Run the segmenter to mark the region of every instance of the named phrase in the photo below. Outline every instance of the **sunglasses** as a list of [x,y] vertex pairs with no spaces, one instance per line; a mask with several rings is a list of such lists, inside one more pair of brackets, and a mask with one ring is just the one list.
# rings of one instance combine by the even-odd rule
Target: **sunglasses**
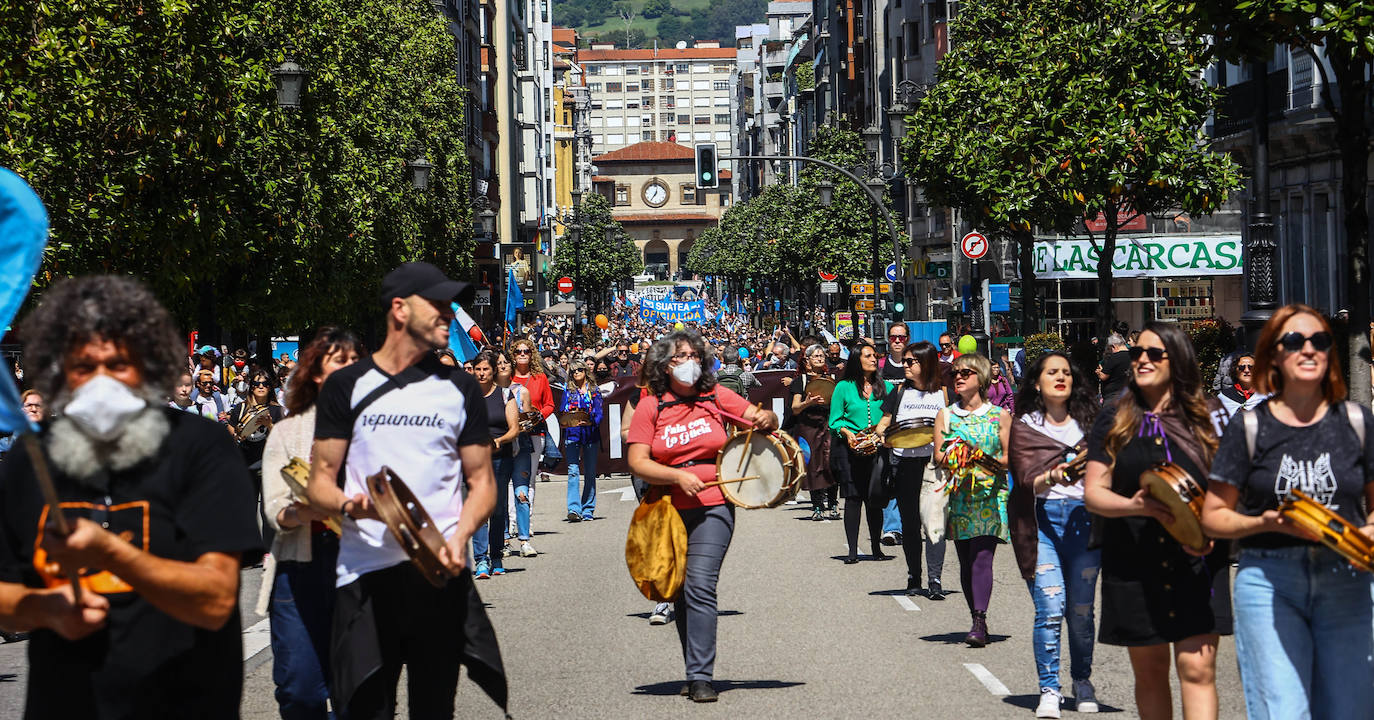
[[266,387],[270,384],[265,381],[252,381],[249,386],[256,387]]
[[953,343],[947,343],[943,342],[938,345],[942,348],[949,348],[953,346]]
[[1250,364],[1246,364],[1237,366],[1238,372],[1250,372],[1254,370],[1254,365]]
[[1287,333],[1280,337],[1276,344],[1288,353],[1300,352],[1309,341],[1316,352],[1325,352],[1330,349],[1333,343],[1333,339],[1329,332],[1320,331],[1309,336],[1304,336],[1296,331]]
[[1167,353],[1163,348],[1135,346],[1129,349],[1129,356],[1132,361],[1139,361],[1142,355],[1147,355],[1150,362],[1159,363],[1167,357]]
[[919,360],[915,358],[907,357],[909,358],[904,358],[903,362],[906,367],[911,367],[919,364]]
[[514,354],[517,355],[530,355],[531,351],[528,349],[517,349]]
[[960,378],[965,378],[976,375],[976,371],[968,368],[963,368],[955,371],[955,375]]
[[571,371],[575,374],[583,373],[583,374],[587,371],[583,368],[578,368]]
[[905,341],[908,336],[904,334],[889,334],[888,337],[891,340],[898,340]]

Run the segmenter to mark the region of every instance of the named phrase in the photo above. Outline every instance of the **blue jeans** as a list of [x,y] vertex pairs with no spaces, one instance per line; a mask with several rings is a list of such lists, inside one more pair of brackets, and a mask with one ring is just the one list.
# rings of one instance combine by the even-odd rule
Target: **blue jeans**
[[568,443],[564,451],[568,465],[567,504],[568,512],[580,514],[584,519],[591,519],[594,515],[596,496],[596,466],[599,449],[599,440],[585,443]]
[[532,443],[527,436],[522,436],[516,447],[511,481],[514,493],[515,518],[518,540],[527,541],[531,537],[530,522],[532,496],[530,490],[533,474],[534,461],[532,453]]
[[[1100,550],[1088,550],[1091,519],[1082,500],[1058,499],[1037,499],[1038,552],[1034,579],[1026,581],[1035,606],[1032,645],[1041,689],[1059,690],[1061,625],[1067,620],[1072,680],[1086,680],[1090,678],[1094,646],[1094,605],[1096,586],[1101,563]],[[1072,609],[1066,617],[1065,608]]]
[[885,534],[891,532],[901,533],[903,529],[896,498],[894,496],[883,509],[883,513],[882,532]]
[[275,694],[283,720],[333,718],[327,710],[331,633],[334,604],[335,565],[338,552],[338,537],[325,530],[312,536],[312,562],[283,561],[277,564],[269,610]]
[[[506,514],[507,500],[506,494],[509,488],[513,466],[513,459],[492,457],[492,461],[496,490],[496,503],[488,522],[475,531],[472,538],[474,564],[485,559],[489,560],[492,567],[504,567],[501,550],[505,543]],[[494,552],[489,553],[490,545],[502,545]],[[493,537],[496,542],[490,542]]]
[[1374,576],[1355,570],[1335,552],[1316,545],[1273,549],[1246,548],[1241,551],[1234,592],[1235,641],[1249,719],[1254,720],[1367,717],[1374,704],[1374,631],[1371,592]]

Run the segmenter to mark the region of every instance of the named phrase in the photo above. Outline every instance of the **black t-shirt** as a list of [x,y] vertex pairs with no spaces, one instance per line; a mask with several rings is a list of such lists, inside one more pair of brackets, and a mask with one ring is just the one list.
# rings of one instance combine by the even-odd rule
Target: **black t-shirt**
[[879,376],[884,379],[892,381],[894,385],[901,385],[905,380],[905,367],[903,363],[903,359],[899,357],[895,360],[889,356],[885,356],[884,361],[879,369]]
[[[274,403],[267,406],[271,423],[240,441],[239,448],[248,467],[253,468],[261,463],[267,436],[274,425],[282,419],[283,415],[282,407]],[[228,424],[236,430],[252,416],[245,401],[237,405],[231,410]]]
[[[26,716],[62,718],[238,717],[242,678],[242,640],[238,607],[218,631],[196,629],[161,612],[109,571],[87,572],[81,582],[110,600],[108,627],[74,643],[49,630],[37,630],[31,635]],[[242,560],[261,558],[261,538],[256,523],[256,495],[249,474],[232,439],[219,424],[182,411],[163,409],[171,430],[155,456],[129,469],[79,484],[48,461],[68,518],[84,516],[99,522],[147,552],[166,559],[191,562],[208,552],[239,554]],[[34,549],[40,541],[45,505],[27,452],[11,452],[0,470],[0,580],[38,587],[65,585],[66,579],[49,574]]]
[[[505,435],[510,429],[507,421],[505,407],[510,398],[503,387],[493,386],[492,392],[485,397],[487,419],[490,437],[494,439]],[[512,447],[511,443],[506,443],[498,450],[493,453],[493,458],[508,458],[513,457]]]
[[1107,377],[1100,385],[1102,398],[1106,401],[1114,400],[1126,386],[1129,380],[1131,363],[1128,351],[1119,351],[1105,355],[1101,362],[1102,371]]
[[[1374,479],[1366,469],[1374,466],[1370,440],[1374,435],[1374,413],[1360,405],[1366,440],[1363,449],[1342,403],[1331,405],[1322,419],[1308,427],[1295,427],[1282,423],[1273,416],[1266,400],[1253,410],[1258,421],[1252,462],[1246,440],[1243,416],[1238,415],[1222,439],[1210,475],[1212,480],[1237,487],[1241,491],[1236,511],[1248,516],[1257,516],[1268,510],[1277,509],[1291,488],[1300,490],[1356,526],[1366,525],[1365,489]],[[1317,544],[1285,533],[1261,533],[1240,539],[1241,547],[1274,548]]]

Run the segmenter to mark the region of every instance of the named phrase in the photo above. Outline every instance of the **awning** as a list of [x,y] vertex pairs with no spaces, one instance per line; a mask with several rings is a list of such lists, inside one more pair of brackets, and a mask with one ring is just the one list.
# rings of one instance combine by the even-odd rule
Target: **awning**
[[539,315],[553,315],[570,316],[575,314],[575,310],[574,303],[569,301],[563,301],[555,304],[539,311]]
[[[1239,234],[1197,235],[1158,235],[1118,236],[1112,264],[1114,278],[1153,278],[1243,275],[1243,243]],[[1070,237],[1053,239],[1036,239],[1034,246],[1034,271],[1037,279],[1096,279],[1098,252],[1087,238]]]

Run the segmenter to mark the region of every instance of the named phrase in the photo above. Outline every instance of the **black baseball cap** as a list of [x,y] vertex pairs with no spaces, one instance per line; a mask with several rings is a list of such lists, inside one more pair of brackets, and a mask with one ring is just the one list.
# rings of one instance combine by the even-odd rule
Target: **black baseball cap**
[[440,270],[432,264],[424,262],[409,262],[401,265],[387,274],[382,281],[382,290],[380,298],[383,305],[389,305],[393,298],[403,298],[415,295],[431,300],[456,300],[462,305],[470,305],[475,295],[475,289],[471,284],[450,279]]

